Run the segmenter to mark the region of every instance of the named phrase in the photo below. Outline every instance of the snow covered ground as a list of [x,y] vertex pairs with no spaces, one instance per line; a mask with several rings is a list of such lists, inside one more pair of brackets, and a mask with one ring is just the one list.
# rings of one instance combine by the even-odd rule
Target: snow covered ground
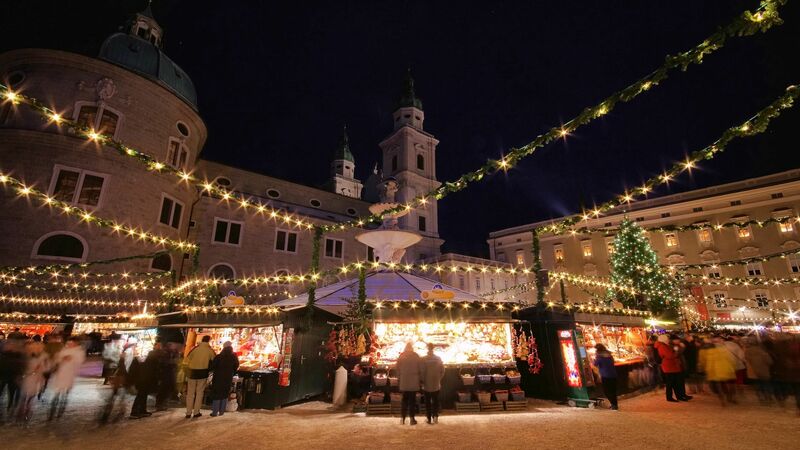
[[65,417],[60,421],[49,423],[45,421],[45,405],[40,403],[30,428],[24,429],[12,424],[0,426],[0,448],[7,449],[232,449],[237,448],[334,449],[415,448],[421,449],[612,448],[755,448],[797,449],[800,441],[800,420],[790,400],[785,408],[759,406],[750,392],[744,404],[722,408],[710,394],[697,396],[689,403],[665,403],[662,392],[647,394],[621,402],[621,411],[593,410],[565,407],[542,401],[531,401],[528,412],[466,415],[444,414],[437,425],[426,425],[422,419],[417,426],[401,425],[396,417],[366,417],[362,414],[330,412],[326,403],[312,402],[275,411],[246,411],[213,418],[205,410],[202,418],[185,420],[183,409],[175,409],[140,420],[123,420],[116,424],[100,427],[94,419],[107,391],[97,379],[80,379]]

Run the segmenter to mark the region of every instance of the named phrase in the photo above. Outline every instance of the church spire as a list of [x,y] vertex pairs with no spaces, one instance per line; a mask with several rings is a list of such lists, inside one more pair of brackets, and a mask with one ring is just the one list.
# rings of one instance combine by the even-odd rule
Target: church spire
[[134,19],[130,22],[129,33],[140,38],[148,41],[160,48],[163,35],[163,30],[156,20],[151,7],[151,1],[148,1],[148,3],[144,10],[135,14]]
[[351,151],[349,144],[349,138],[347,132],[347,127],[348,126],[344,125],[342,135],[340,139],[339,144],[334,155],[334,160],[343,160],[355,163],[354,162],[354,157]]
[[398,103],[398,108],[411,107],[421,110],[423,109],[421,100],[416,95],[414,85],[414,80],[411,74],[411,69],[409,68],[404,82],[403,91]]
[[363,186],[359,180],[355,179],[355,165],[354,158],[349,145],[349,138],[346,125],[345,125],[331,164],[332,184],[333,192],[343,195],[360,199]]

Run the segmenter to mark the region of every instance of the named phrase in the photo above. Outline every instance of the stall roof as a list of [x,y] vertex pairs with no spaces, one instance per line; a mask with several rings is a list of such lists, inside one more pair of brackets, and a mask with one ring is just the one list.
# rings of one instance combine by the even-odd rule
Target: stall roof
[[[434,280],[411,274],[392,271],[379,271],[366,274],[365,287],[367,298],[371,300],[404,301],[421,300],[421,292],[430,291],[440,285],[442,289],[453,292],[454,296],[450,301],[457,302],[494,302]],[[357,296],[358,288],[358,278],[339,282],[316,289],[316,297],[315,306],[325,308],[346,306],[350,300]],[[280,301],[271,305],[278,307],[293,307],[306,305],[308,301],[308,293]]]

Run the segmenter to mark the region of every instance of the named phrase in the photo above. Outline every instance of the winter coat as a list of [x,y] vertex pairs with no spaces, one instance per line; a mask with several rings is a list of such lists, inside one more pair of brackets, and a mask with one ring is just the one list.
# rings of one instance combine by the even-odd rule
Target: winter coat
[[184,361],[187,366],[188,372],[187,377],[190,379],[203,379],[208,377],[210,365],[216,355],[207,342],[201,342],[190,351]]
[[613,357],[610,352],[606,351],[598,352],[595,359],[594,364],[598,369],[602,380],[617,378],[615,363]]
[[692,341],[686,343],[686,347],[684,351],[684,360],[686,364],[685,370],[689,373],[697,373],[697,368],[699,352],[696,342]]
[[769,353],[760,345],[749,345],[745,351],[745,358],[747,366],[747,375],[749,379],[764,380],[769,380],[771,377],[771,367],[773,364],[773,360]]
[[746,368],[745,361],[745,356],[744,351],[740,345],[735,342],[731,341],[725,341],[723,344],[727,350],[731,353],[734,364],[735,370],[742,370]]
[[423,387],[426,392],[437,392],[441,390],[441,381],[445,373],[444,366],[442,360],[439,356],[428,354],[420,359],[421,370],[422,374],[422,381]]
[[102,354],[104,360],[106,365],[111,369],[116,369],[122,353],[122,344],[120,340],[111,340],[105,344]]
[[239,362],[238,358],[233,352],[231,347],[226,347],[214,358],[212,364],[213,376],[210,395],[212,400],[218,400],[227,399],[230,393],[232,384],[232,380],[239,366]]
[[396,365],[396,369],[398,377],[398,385],[400,391],[420,391],[421,377],[420,356],[415,352],[404,352],[399,355]]
[[70,391],[79,372],[86,358],[85,352],[82,346],[78,345],[73,347],[65,347],[54,356],[55,371],[50,378],[48,386],[56,393],[64,393]]
[[725,344],[720,344],[709,348],[701,349],[699,357],[699,366],[702,367],[708,381],[728,381],[736,378],[734,367],[734,362],[731,354],[723,345]]
[[131,365],[130,372],[130,376],[138,392],[143,393],[154,393],[157,391],[160,378],[160,373],[165,355],[165,351],[161,349],[153,349],[147,356],[144,362],[140,362],[135,358]]
[[679,373],[683,371],[680,354],[675,351],[672,346],[659,341],[657,341],[654,345],[661,359],[661,368],[664,373]]
[[11,348],[11,345],[6,345],[0,355],[0,382],[7,382],[5,381],[16,383],[22,374],[25,364],[25,360],[24,356],[21,352]]
[[35,356],[28,356],[20,384],[21,393],[25,397],[29,397],[37,395],[41,390],[44,385],[45,380],[44,375],[50,368],[50,363],[47,354],[42,352]]

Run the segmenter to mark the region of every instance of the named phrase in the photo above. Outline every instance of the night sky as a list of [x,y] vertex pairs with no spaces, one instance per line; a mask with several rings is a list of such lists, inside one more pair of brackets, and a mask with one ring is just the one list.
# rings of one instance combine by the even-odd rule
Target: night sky
[[[310,185],[322,185],[329,177],[329,161],[346,122],[359,178],[364,181],[381,155],[377,144],[392,131],[392,116],[406,70],[411,67],[426,114],[425,129],[441,140],[437,154],[438,179],[450,180],[513,147],[522,145],[659,66],[665,55],[690,48],[745,9],[755,7],[756,1],[530,1],[476,2],[384,1],[272,2],[157,0],[152,7],[165,32],[165,52],[191,76],[198,91],[200,111],[210,132],[202,157]],[[486,239],[490,231],[579,211],[641,182],[690,152],[714,141],[725,128],[741,122],[780,95],[788,84],[800,82],[800,16],[796,1],[783,8],[784,25],[752,37],[734,40],[686,73],[674,72],[658,87],[557,144],[544,147],[507,174],[496,175],[440,202],[440,234],[447,241],[443,250],[486,256]],[[67,1],[5,0],[0,25],[0,51],[24,47],[56,48],[95,56],[104,39],[147,3],[143,1]],[[676,192],[800,167],[797,132],[800,106],[776,120],[766,135],[735,142],[722,154],[662,192]]]

